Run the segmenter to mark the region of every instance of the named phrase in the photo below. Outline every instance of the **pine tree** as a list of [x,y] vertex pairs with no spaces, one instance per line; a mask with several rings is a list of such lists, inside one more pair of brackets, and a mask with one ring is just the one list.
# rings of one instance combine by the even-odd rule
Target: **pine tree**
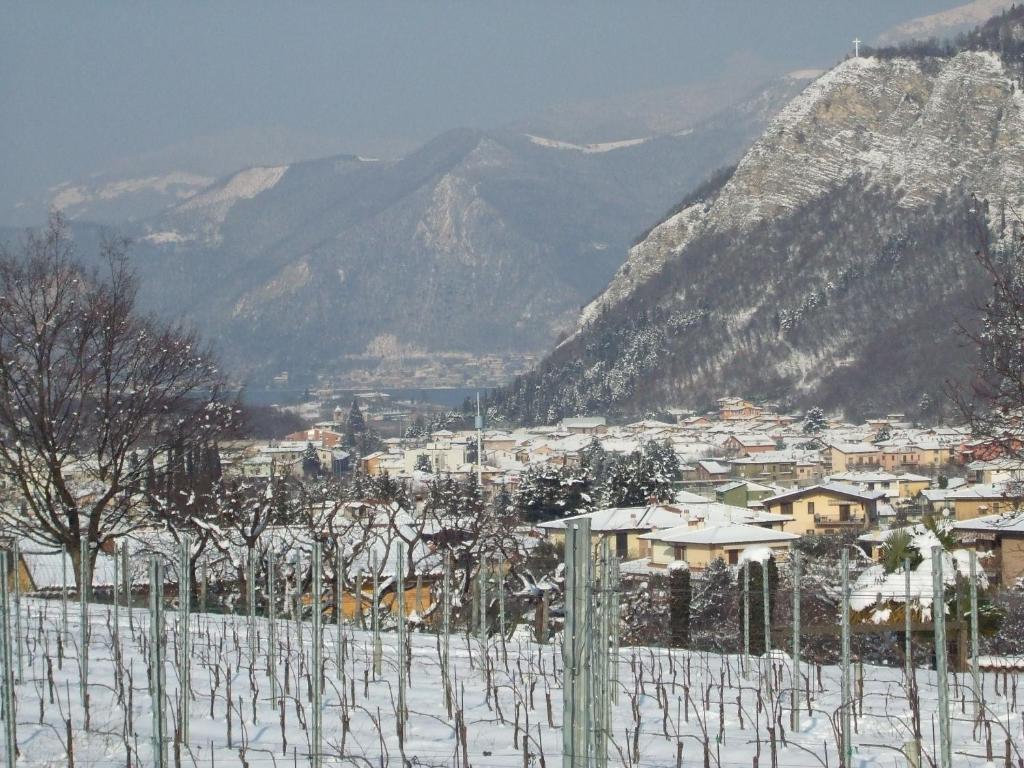
[[673,484],[679,474],[680,464],[677,456],[667,441],[661,444],[654,442],[645,443],[641,449],[625,457],[609,461],[605,467],[605,477],[598,496],[601,506],[615,507],[642,506],[652,502],[669,502],[673,496]]
[[346,438],[349,445],[356,446],[358,441],[366,432],[366,424],[364,416],[358,404],[358,400],[354,399],[348,417],[346,429]]
[[504,518],[514,514],[514,506],[512,496],[505,485],[502,485],[494,499],[493,505],[495,513],[498,517]]
[[587,470],[581,467],[556,467],[552,465],[541,465],[528,468],[521,476],[519,485],[513,499],[513,505],[524,519],[530,522],[539,522],[584,513],[593,510],[593,497],[592,480]]
[[804,434],[817,434],[825,430],[827,423],[823,409],[819,407],[813,407],[808,410],[805,416],[805,422],[803,428]]

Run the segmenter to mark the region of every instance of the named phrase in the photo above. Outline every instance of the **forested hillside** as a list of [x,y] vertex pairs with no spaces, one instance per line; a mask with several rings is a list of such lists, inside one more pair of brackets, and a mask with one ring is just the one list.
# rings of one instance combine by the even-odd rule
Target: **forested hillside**
[[1024,108],[1018,82],[1024,11],[1015,9],[952,45],[886,50],[882,56],[851,58],[824,75],[786,106],[727,178],[692,197],[634,247],[605,292],[583,311],[576,332],[537,368],[497,395],[497,410],[514,418],[545,421],[581,411],[637,413],[669,405],[702,406],[719,394],[734,393],[798,404],[819,403],[856,413],[914,406],[925,393],[934,402],[948,378],[967,373],[974,354],[956,330],[960,323],[970,323],[985,288],[973,254],[984,238],[1004,235],[1020,209],[1024,148]]

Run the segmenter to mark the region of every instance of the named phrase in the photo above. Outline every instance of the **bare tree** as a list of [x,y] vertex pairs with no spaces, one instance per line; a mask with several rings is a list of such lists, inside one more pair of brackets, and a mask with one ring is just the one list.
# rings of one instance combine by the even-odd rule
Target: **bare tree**
[[88,541],[87,582],[91,583],[97,548],[147,523],[147,505],[140,491],[146,468],[160,461],[174,442],[188,444],[222,428],[232,409],[221,402],[222,377],[194,332],[143,315],[136,309],[137,281],[126,259],[126,241],[108,241],[103,247],[104,269],[88,272],[75,261],[74,247],[64,221],[55,213],[43,233],[29,234],[16,252],[0,249],[0,474],[19,499],[1,509],[0,518],[10,530],[47,545],[68,547],[78,579],[81,537]]

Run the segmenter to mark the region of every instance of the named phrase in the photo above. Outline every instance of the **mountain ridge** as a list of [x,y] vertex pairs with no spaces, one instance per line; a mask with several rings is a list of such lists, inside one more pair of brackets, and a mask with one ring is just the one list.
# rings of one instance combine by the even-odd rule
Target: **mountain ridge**
[[[867,361],[877,360],[885,339],[898,347],[884,321],[910,324],[922,345],[939,344],[935,357],[950,372],[966,375],[968,359],[951,332],[937,335],[922,322],[928,297],[908,292],[903,273],[884,274],[884,263],[912,264],[940,301],[928,309],[941,328],[955,328],[957,311],[968,315],[977,297],[977,271],[969,257],[978,245],[979,223],[963,212],[979,208],[1001,222],[1003,207],[1020,208],[1024,150],[1024,106],[1015,62],[1009,64],[994,51],[978,49],[977,40],[1022,34],[1021,11],[996,19],[1012,31],[967,36],[972,48],[938,56],[849,58],[821,77],[783,108],[721,186],[653,228],[647,238],[634,246],[606,290],[580,313],[574,333],[537,368],[497,395],[497,410],[526,422],[588,411],[633,413],[673,405],[702,405],[724,392],[857,409],[904,407],[924,395],[941,396],[942,380],[911,344],[903,350],[915,364],[887,370],[889,395]],[[877,297],[861,297],[874,314],[865,318],[858,306],[846,304],[835,287],[866,280],[865,274],[880,280]],[[821,206],[839,204],[861,229],[860,245],[848,223]],[[930,229],[947,235],[934,246],[932,265],[917,248],[932,237]],[[796,328],[808,314],[818,318],[820,338]],[[801,291],[792,268],[817,282],[814,291]],[[861,391],[836,383],[844,375],[862,384]],[[819,222],[822,231],[808,230],[801,218]]]
[[187,316],[225,352],[226,362],[244,376],[264,380],[282,370],[314,373],[373,363],[373,350],[407,350],[416,355],[448,353],[515,355],[539,353],[570,329],[579,307],[605,286],[630,241],[679,198],[722,165],[734,162],[771,116],[805,81],[796,76],[770,82],[748,99],[678,135],[640,137],[591,152],[507,130],[456,129],[442,134],[400,160],[374,160],[344,155],[275,166],[257,166],[224,176],[172,207],[127,227],[142,280],[143,305],[169,316]]

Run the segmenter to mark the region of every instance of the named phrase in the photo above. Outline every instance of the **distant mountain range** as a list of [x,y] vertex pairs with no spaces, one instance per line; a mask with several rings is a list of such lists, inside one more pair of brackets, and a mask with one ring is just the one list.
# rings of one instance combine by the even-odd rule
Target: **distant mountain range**
[[519,420],[544,421],[574,413],[612,412],[635,413],[671,405],[705,406],[717,395],[732,393],[802,405],[819,404],[860,414],[941,401],[946,378],[966,375],[974,354],[957,333],[958,322],[970,323],[986,286],[972,255],[986,237],[1002,235],[1024,202],[1024,98],[1021,90],[1024,47],[1024,8],[1016,8],[951,44],[912,44],[848,59],[826,73],[783,108],[733,170],[693,194],[635,246],[604,292],[583,310],[574,332],[535,370],[498,394],[496,409]]
[[875,42],[879,45],[891,45],[912,40],[924,40],[930,38],[945,38],[973,28],[983,23],[990,18],[1008,9],[1014,4],[1014,0],[972,0],[971,2],[943,11],[911,19],[895,26],[880,35]]
[[582,143],[513,131],[451,130],[397,161],[338,156],[284,165],[249,168],[213,181],[186,174],[129,180],[105,178],[92,185],[70,185],[57,191],[83,239],[96,235],[89,218],[112,222],[135,241],[132,251],[142,279],[144,305],[168,315],[186,317],[215,342],[231,368],[260,381],[279,371],[326,372],[346,367],[349,354],[372,359],[456,351],[477,354],[541,352],[573,328],[579,309],[606,286],[631,242],[690,190],[721,167],[735,162],[779,109],[817,73],[802,72],[769,83],[696,124],[671,134]]

